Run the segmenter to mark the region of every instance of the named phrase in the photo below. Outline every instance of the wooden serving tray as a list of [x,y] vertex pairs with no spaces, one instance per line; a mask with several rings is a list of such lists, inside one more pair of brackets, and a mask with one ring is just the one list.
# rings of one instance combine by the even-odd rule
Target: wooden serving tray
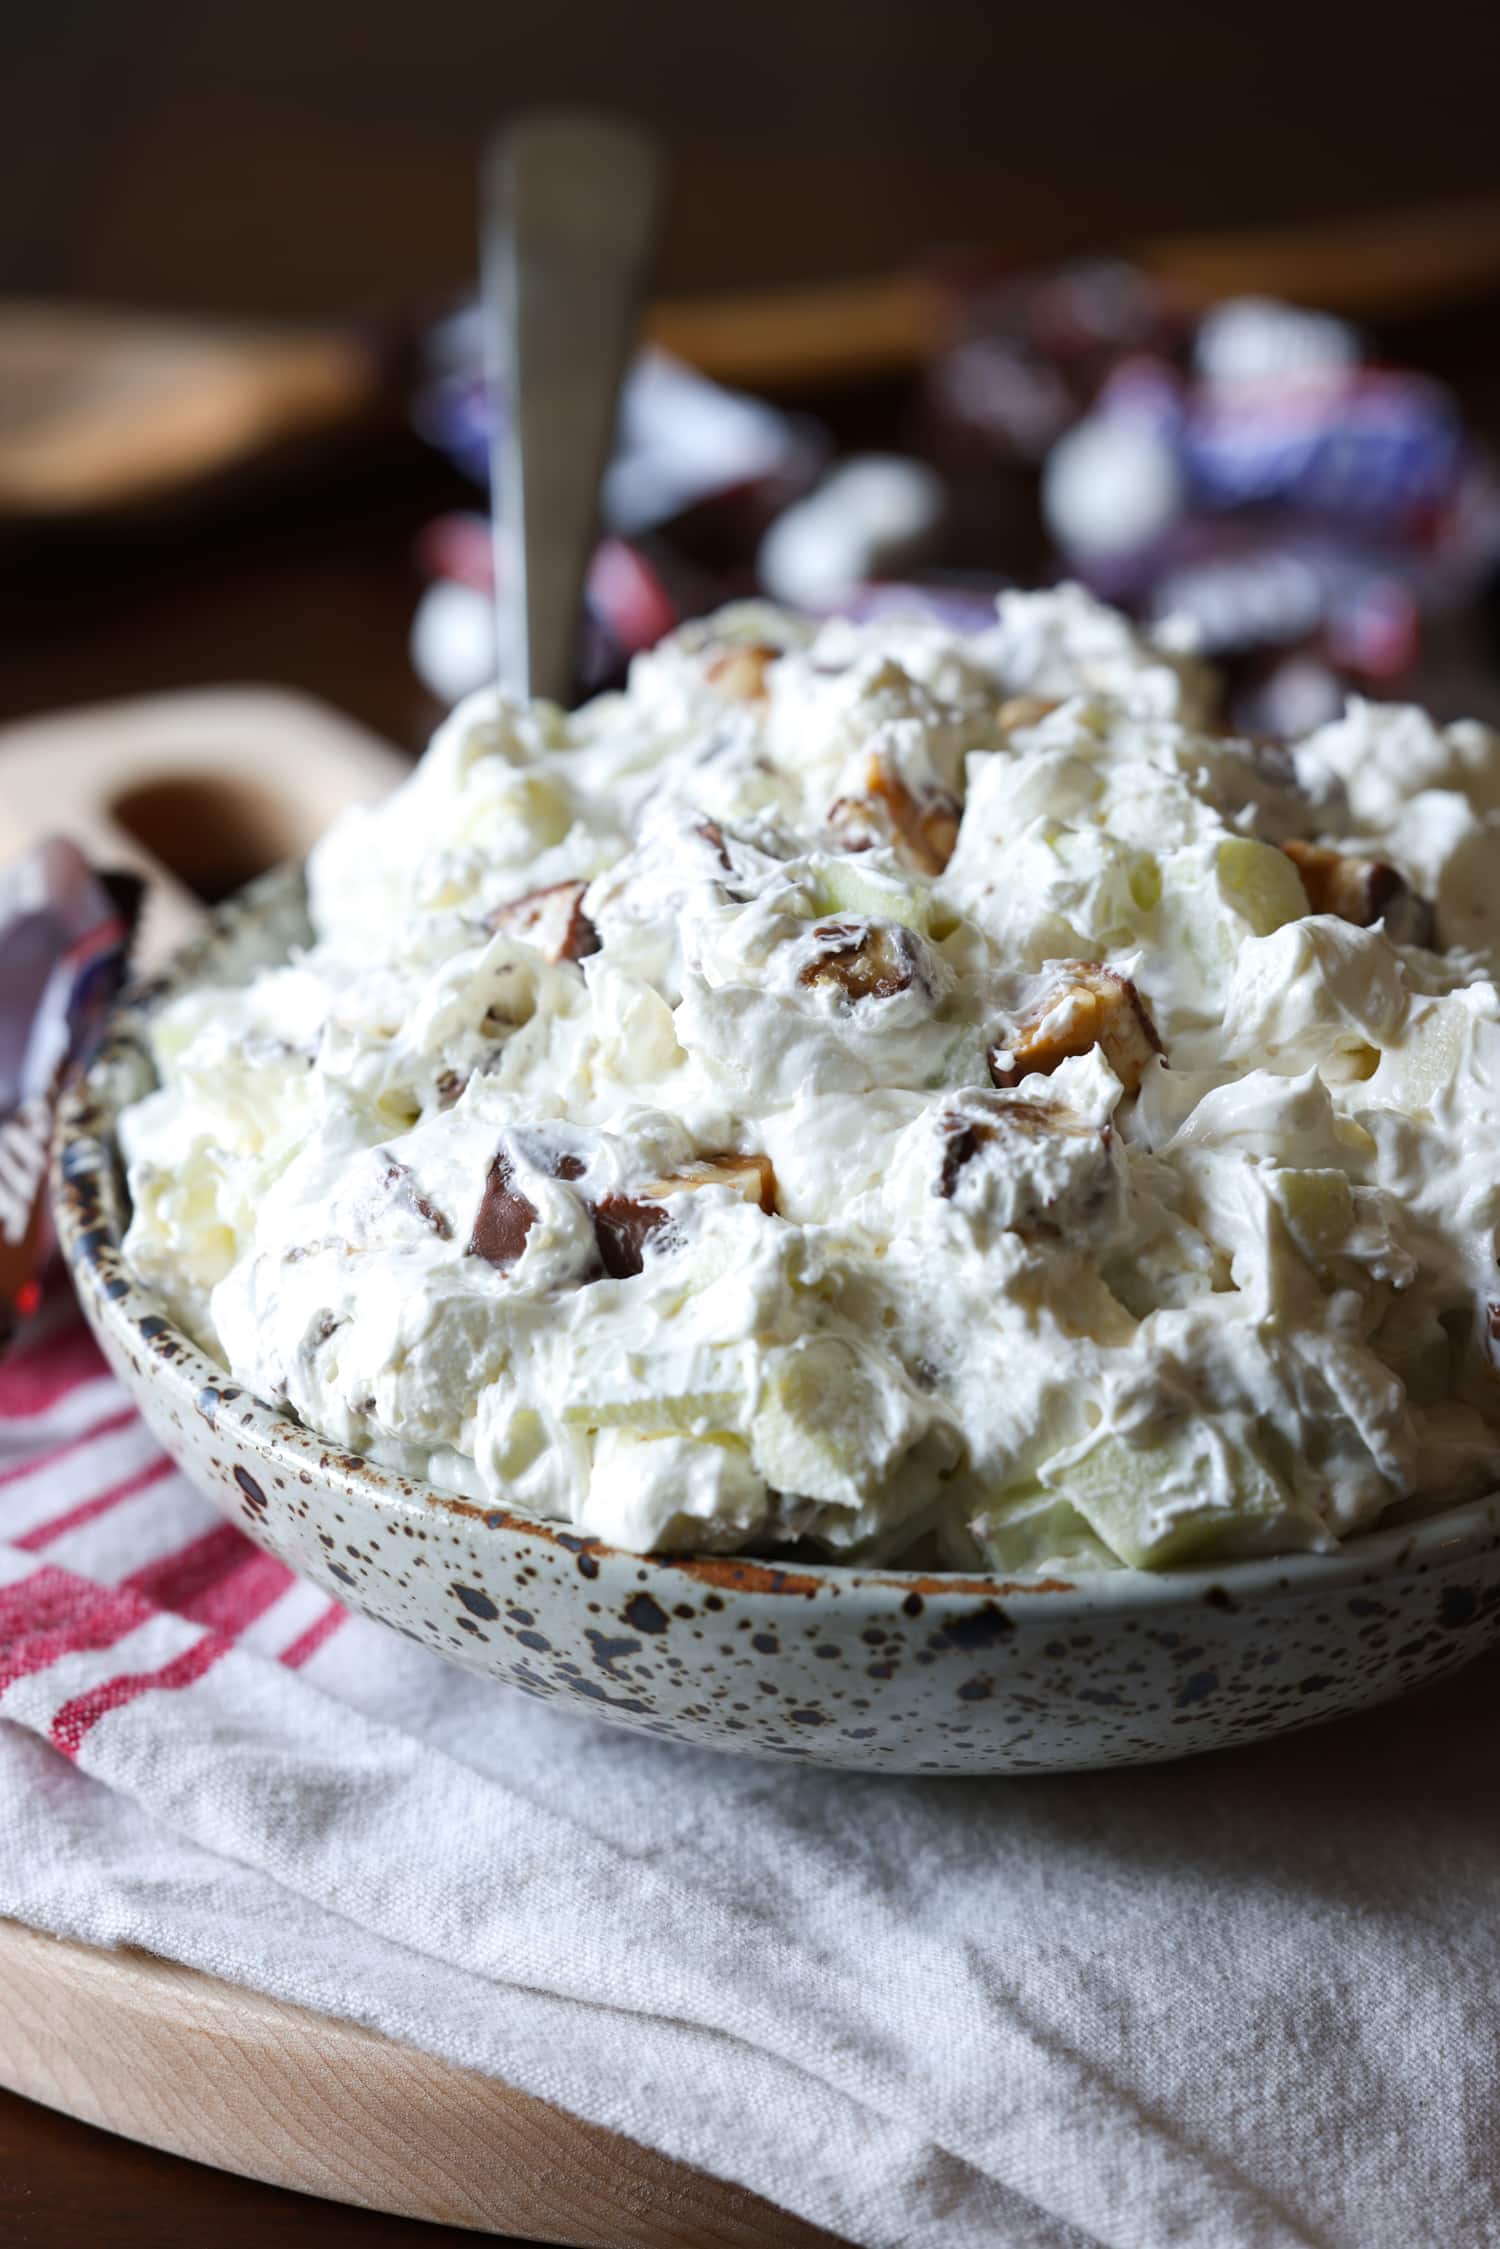
[[91,1950],[0,1920],[0,2084],[97,2126],[215,2167],[363,2208],[582,2249],[838,2249],[833,2238],[743,2190],[714,2180],[490,2079],[465,2071],[363,2029],[252,1993],[144,1953]]

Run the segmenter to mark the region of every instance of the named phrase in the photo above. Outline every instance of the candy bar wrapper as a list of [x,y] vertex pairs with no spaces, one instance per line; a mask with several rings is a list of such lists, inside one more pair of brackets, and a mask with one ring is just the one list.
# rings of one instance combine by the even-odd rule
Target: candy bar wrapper
[[97,1042],[107,1012],[125,973],[144,886],[132,875],[96,873],[72,843],[52,837],[0,872],[0,1351],[41,1300],[41,1271],[53,1246],[46,1197],[47,1160],[57,1102],[66,1079]]

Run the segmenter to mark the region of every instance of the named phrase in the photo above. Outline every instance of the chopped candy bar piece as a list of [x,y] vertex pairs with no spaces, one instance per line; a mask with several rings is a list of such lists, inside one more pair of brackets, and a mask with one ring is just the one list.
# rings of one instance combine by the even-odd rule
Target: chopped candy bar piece
[[1013,1087],[1030,1074],[1050,1074],[1063,1059],[1100,1048],[1128,1093],[1137,1090],[1149,1061],[1164,1049],[1145,1004],[1131,979],[1098,964],[1077,962],[1047,980],[1008,1038],[993,1044],[988,1061],[993,1082],[1001,1088]]
[[863,849],[879,843],[890,844],[904,864],[923,875],[938,876],[947,865],[957,841],[962,809],[950,792],[937,787],[914,792],[887,757],[877,754],[870,762],[864,793],[842,796],[830,807],[828,819],[845,849]]
[[937,1164],[931,1187],[935,1195],[1029,1242],[1064,1237],[1079,1243],[1110,1233],[1119,1216],[1123,1173],[1111,1124],[1095,1125],[1060,1101],[1047,1098],[998,1099],[990,1094],[987,1112],[951,1111],[938,1118]]
[[730,1186],[747,1202],[757,1204],[767,1214],[775,1213],[777,1200],[776,1178],[770,1159],[763,1154],[734,1152],[714,1155],[691,1162],[672,1175],[650,1182],[642,1192],[656,1197],[714,1185]]
[[729,700],[746,702],[764,700],[767,694],[766,673],[783,651],[764,642],[728,646],[713,657],[706,668],[705,677]]
[[661,1206],[623,1195],[613,1194],[603,1197],[593,1211],[596,1242],[606,1275],[616,1280],[642,1273],[644,1245],[666,1224],[668,1214]]
[[1100,1138],[1107,1147],[1110,1128],[1095,1128],[1058,1102],[1039,1100],[1021,1100],[988,1119],[949,1114],[938,1120],[942,1138],[942,1157],[936,1190],[941,1199],[953,1199],[965,1167],[1003,1133],[1036,1137],[1047,1135]]
[[541,952],[551,961],[579,960],[599,950],[601,939],[581,904],[587,886],[580,882],[564,882],[534,891],[493,910],[485,919],[491,932],[505,934]]
[[510,1160],[502,1150],[492,1159],[468,1247],[468,1254],[478,1256],[501,1271],[508,1271],[520,1258],[537,1213],[535,1206],[514,1188]]
[[806,988],[835,987],[853,1004],[866,999],[888,999],[908,989],[918,980],[921,965],[915,937],[903,924],[860,923],[849,919],[818,924],[812,933],[821,950],[799,971],[798,982]]
[[1000,705],[996,715],[999,726],[1006,733],[1015,732],[1038,724],[1059,707],[1059,699],[1030,694],[1019,694],[1008,697]]
[[381,1174],[382,1185],[389,1190],[392,1201],[415,1216],[441,1240],[451,1239],[452,1228],[449,1220],[420,1189],[410,1167],[393,1157],[388,1156]]
[[1414,893],[1398,870],[1385,860],[1343,853],[1315,843],[1292,839],[1281,847],[1297,868],[1313,913],[1334,915],[1359,927],[1370,927],[1382,921],[1393,942],[1427,944],[1433,935],[1432,907]]
[[874,760],[870,783],[871,793],[888,807],[900,857],[918,871],[936,876],[945,868],[956,844],[961,815],[959,804],[947,791],[935,788],[915,795],[887,757]]

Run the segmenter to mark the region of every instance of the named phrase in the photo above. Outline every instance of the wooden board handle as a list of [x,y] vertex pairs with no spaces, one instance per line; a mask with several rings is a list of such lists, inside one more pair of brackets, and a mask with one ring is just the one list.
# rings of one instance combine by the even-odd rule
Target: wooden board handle
[[13,855],[45,833],[68,834],[97,864],[139,871],[151,885],[136,952],[137,964],[149,971],[201,924],[206,904],[283,859],[303,856],[343,804],[378,800],[410,770],[410,761],[365,730],[313,700],[283,690],[238,688],[175,694],[75,710],[0,730],[0,857]]
[[357,2025],[329,2019],[139,1952],[91,1950],[0,1920],[0,2084],[104,2128],[210,2165],[335,2200],[445,2224],[590,2249],[839,2249],[832,2237],[738,2187],[709,2178],[492,2080],[397,2044]]

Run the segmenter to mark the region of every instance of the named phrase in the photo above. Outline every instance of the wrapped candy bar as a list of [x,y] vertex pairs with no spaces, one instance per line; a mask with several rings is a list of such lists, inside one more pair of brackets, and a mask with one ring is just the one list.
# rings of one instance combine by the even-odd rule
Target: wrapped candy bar
[[1326,377],[1214,387],[1194,405],[1183,429],[1183,459],[1191,491],[1201,505],[1213,509],[1280,504],[1309,514],[1400,535],[1419,534],[1453,501],[1468,456],[1456,405],[1440,385],[1415,375],[1366,368],[1331,383]]
[[[1093,264],[1011,280],[1003,289],[971,294],[965,321],[928,376],[928,441],[973,495],[968,536],[975,560],[987,548],[1021,578],[1075,577],[1149,622],[1183,616],[1227,676],[1230,719],[1244,728],[1321,720],[1349,691],[1411,691],[1435,637],[1462,626],[1496,567],[1496,475],[1450,391],[1427,375],[1379,361],[1373,341],[1344,318],[1255,295],[1197,307],[1142,272]],[[1029,493],[1037,518],[1030,548],[1024,536]]]
[[0,1227],[0,1348],[41,1300],[40,1273],[50,1247],[45,1191],[48,1148],[57,1094],[71,1067],[86,1055],[99,1033],[107,1008],[123,978],[143,887],[135,876],[95,874],[72,842],[52,837],[0,873]]

